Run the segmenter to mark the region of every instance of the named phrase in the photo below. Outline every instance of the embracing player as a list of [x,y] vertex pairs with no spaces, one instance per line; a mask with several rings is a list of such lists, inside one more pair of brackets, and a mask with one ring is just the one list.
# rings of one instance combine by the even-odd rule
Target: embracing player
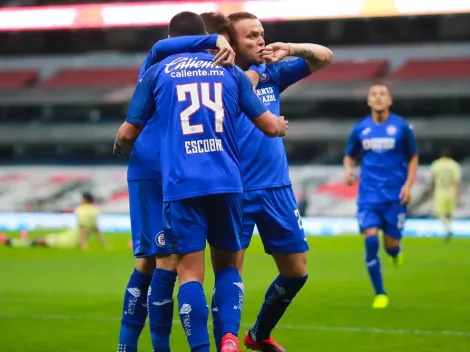
[[[162,119],[161,164],[162,168],[165,222],[165,241],[177,255],[177,272],[180,285],[178,297],[180,317],[192,351],[209,352],[209,338],[207,330],[208,311],[202,286],[204,275],[204,251],[207,239],[219,261],[220,270],[216,271],[216,292],[215,298],[225,333],[221,340],[221,351],[226,352],[238,351],[238,332],[243,301],[243,284],[235,264],[236,255],[240,248],[239,238],[242,225],[242,185],[234,123],[240,108],[255,125],[270,137],[283,136],[287,127],[286,122],[269,112],[256,95],[248,78],[240,69],[234,66],[226,69],[214,64],[212,55],[202,52],[170,56],[148,69],[137,86],[129,110],[127,123],[141,125],[155,112],[155,119]],[[206,31],[199,15],[201,35]]]
[[462,171],[459,163],[451,158],[451,154],[448,149],[444,149],[441,153],[441,157],[433,162],[431,165],[432,179],[431,192],[434,202],[434,212],[437,218],[439,218],[446,230],[446,241],[450,241],[453,236],[451,229],[451,224],[454,210],[460,196]]
[[[244,217],[242,241],[242,250],[237,259],[238,269],[242,270],[244,253],[250,242],[255,224],[257,225],[267,253],[272,254],[280,271],[279,275],[267,291],[266,298],[255,324],[245,336],[245,343],[251,350],[283,352],[285,350],[270,337],[272,331],[297,293],[307,281],[306,256],[308,248],[290,181],[286,156],[282,140],[278,138],[272,139],[268,138],[248,122],[243,113],[237,124],[237,132],[244,191]],[[247,72],[257,86],[257,93],[270,111],[276,114],[280,112],[280,93],[288,87],[328,64],[332,58],[332,52],[325,47],[313,44],[274,43],[265,47],[264,30],[259,20],[252,14],[244,12],[230,15],[228,21],[221,13],[206,13],[202,15],[205,20],[206,28],[217,33],[224,34],[233,42],[236,53],[236,64]],[[198,38],[187,37],[178,42],[170,40],[164,40],[168,45],[162,52],[191,50]],[[215,341],[220,341],[222,324],[219,323],[219,308],[213,299],[212,305]],[[213,257],[214,271],[218,272],[218,260]],[[282,60],[288,56],[299,57],[288,60]],[[184,47],[182,40],[187,40]]]
[[[123,147],[132,148],[128,169],[128,184],[133,250],[136,262],[125,291],[119,339],[118,351],[137,352],[138,341],[148,313],[152,345],[155,351],[164,352],[170,351],[170,336],[174,311],[173,293],[176,280],[176,259],[169,255],[171,251],[165,240],[163,218],[163,202],[160,147],[164,119],[159,119],[155,116],[147,116],[138,121],[129,119],[119,128],[113,153],[123,155]],[[169,25],[169,36],[178,40],[178,36],[199,34],[201,29],[199,15],[183,12],[173,17]],[[219,50],[215,63],[228,64],[233,63],[234,53],[227,41],[219,36],[212,36],[196,43],[196,47],[208,45]],[[158,46],[144,61],[138,78],[139,82],[154,60],[161,61]]]
[[356,124],[352,129],[348,138],[343,162],[345,170],[347,184],[351,185],[356,183],[355,160],[361,159],[361,173],[360,173],[357,217],[360,230],[364,237],[366,266],[375,292],[375,296],[372,307],[377,309],[386,308],[389,303],[389,299],[384,288],[379,255],[379,231],[383,230],[385,250],[397,266],[402,263],[403,258],[401,250],[401,239],[407,215],[407,206],[410,202],[412,187],[415,180],[418,163],[418,151],[413,127],[402,117],[390,112],[392,98],[387,86],[383,84],[373,84],[369,91],[367,101],[372,113]]

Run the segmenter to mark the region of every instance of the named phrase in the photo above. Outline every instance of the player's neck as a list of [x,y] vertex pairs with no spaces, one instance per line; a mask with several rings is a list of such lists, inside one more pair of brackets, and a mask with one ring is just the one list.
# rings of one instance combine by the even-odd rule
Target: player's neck
[[240,67],[243,71],[247,71],[250,66],[251,65],[244,60],[240,59],[237,60],[236,58],[235,63],[238,67]]
[[385,110],[383,111],[372,111],[372,118],[375,123],[380,124],[381,124],[388,120],[390,114],[389,110]]

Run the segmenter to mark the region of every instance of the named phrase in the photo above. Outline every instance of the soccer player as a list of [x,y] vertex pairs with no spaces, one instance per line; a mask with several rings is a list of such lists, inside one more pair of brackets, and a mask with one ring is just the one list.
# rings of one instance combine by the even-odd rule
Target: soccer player
[[441,157],[433,162],[431,166],[432,177],[431,194],[434,199],[434,211],[436,216],[440,219],[446,230],[446,241],[450,241],[453,236],[451,229],[452,218],[455,207],[460,195],[461,168],[459,163],[452,159],[451,156],[450,150],[444,149],[441,153]]
[[38,247],[36,246],[55,248],[75,248],[79,247],[83,250],[87,250],[89,237],[96,235],[102,248],[106,248],[104,237],[98,228],[98,219],[100,212],[99,208],[93,204],[95,199],[92,194],[88,192],[83,192],[82,197],[81,204],[75,209],[75,213],[77,221],[77,227],[60,233],[51,234],[30,240],[16,239],[11,239],[5,236],[0,237],[0,242],[12,247]]
[[[279,275],[269,288],[262,309],[254,326],[245,336],[245,343],[248,348],[261,351],[281,351],[285,350],[270,337],[272,331],[297,293],[307,281],[306,256],[308,248],[290,181],[286,157],[282,139],[278,138],[272,139],[268,138],[255,128],[243,116],[238,121],[237,130],[244,189],[244,218],[242,242],[242,250],[237,258],[237,266],[241,273],[244,253],[250,242],[256,222],[267,253],[272,254],[280,271]],[[233,41],[236,53],[236,64],[246,71],[257,86],[257,93],[270,111],[276,114],[280,111],[280,93],[286,88],[330,63],[333,53],[325,47],[313,44],[275,43],[264,47],[264,30],[256,16],[244,12],[230,15],[230,23],[219,13],[206,13],[202,15],[205,20],[206,28],[217,33],[225,34]],[[212,305],[215,341],[220,341],[221,334],[218,313],[219,309],[213,300]],[[218,259],[213,254],[214,272],[218,271]],[[298,56],[298,58],[281,61],[288,56]],[[194,44],[188,42],[187,50]]]
[[356,183],[355,160],[361,158],[361,170],[359,188],[357,217],[360,230],[363,235],[365,244],[365,260],[367,268],[375,293],[372,307],[378,309],[386,308],[389,303],[389,299],[384,288],[379,255],[379,230],[383,231],[384,235],[383,239],[386,253],[392,257],[396,266],[400,265],[402,261],[401,242],[402,234],[407,215],[407,205],[410,201],[412,188],[416,175],[418,164],[418,151],[413,127],[402,117],[390,112],[392,97],[386,85],[382,84],[375,84],[370,87],[367,99],[368,104],[371,109],[371,114],[356,124],[352,129],[348,138],[343,162],[345,170],[347,185]]
[[[128,185],[133,246],[136,264],[125,291],[123,310],[119,339],[118,351],[132,352],[137,350],[138,341],[148,313],[152,344],[154,351],[161,352],[170,352],[170,336],[174,311],[173,293],[176,280],[176,262],[165,240],[163,220],[163,200],[160,158],[160,135],[163,119],[152,118],[143,120],[145,123],[125,122],[118,131],[114,154],[123,154],[122,146],[133,147],[129,162],[128,173]],[[198,34],[200,30],[200,18],[183,12],[172,19],[169,26],[169,35],[177,41],[179,35],[191,35]],[[201,45],[219,49],[217,55],[214,59],[215,63],[228,64],[233,63],[234,53],[227,41],[219,36],[210,36],[195,44],[196,51],[201,50]],[[159,52],[161,45],[155,45],[143,63],[138,79],[138,82],[150,66],[166,57]]]
[[[222,341],[221,351],[226,352],[238,351],[238,335],[243,299],[243,283],[233,261],[240,248],[239,237],[242,218],[242,186],[234,126],[239,107],[256,126],[272,137],[284,135],[287,125],[283,118],[278,118],[267,110],[255,94],[248,77],[236,67],[223,68],[214,64],[212,55],[201,52],[170,56],[147,70],[136,89],[129,110],[128,123],[140,125],[156,111],[156,118],[164,120],[161,156],[163,184],[166,242],[170,244],[178,259],[177,270],[180,285],[178,297],[180,317],[192,351],[209,352],[209,338],[207,330],[208,311],[202,286],[204,275],[204,253],[206,238],[214,250],[222,252],[217,258],[224,258],[225,262],[216,274],[217,301],[221,321],[225,331]],[[200,35],[205,33],[204,25],[200,16],[192,14],[200,19]]]

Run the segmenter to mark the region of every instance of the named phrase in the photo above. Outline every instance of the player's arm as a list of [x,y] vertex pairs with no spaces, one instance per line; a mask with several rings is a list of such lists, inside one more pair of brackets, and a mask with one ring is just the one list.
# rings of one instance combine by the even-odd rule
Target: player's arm
[[[281,92],[288,87],[324,67],[328,65],[333,60],[333,52],[329,49],[321,45],[306,43],[286,43],[278,42],[266,46],[263,52],[263,57],[267,62],[276,63],[279,74]],[[288,56],[296,57],[293,59],[282,60]]]
[[141,131],[147,122],[152,116],[156,108],[153,91],[155,85],[157,65],[154,65],[149,69],[139,81],[137,85],[130,103],[126,120],[119,129],[117,133],[113,150],[113,154],[118,155],[122,155],[126,149],[130,149],[134,143]]
[[461,181],[462,173],[460,164],[457,163],[456,166],[456,198],[460,203],[461,191]]
[[355,159],[359,153],[361,146],[360,144],[356,126],[354,126],[351,130],[347,140],[344,157],[343,158],[343,164],[345,172],[346,179],[346,183],[349,185],[353,185],[356,179],[355,168]]
[[404,127],[405,145],[405,152],[409,157],[407,177],[404,187],[405,188],[411,189],[416,179],[417,170],[419,165],[419,159],[417,143],[415,134],[412,125],[409,124]]
[[266,68],[266,63],[261,63],[263,64],[255,64],[251,65],[245,73],[246,73],[255,88],[258,84],[260,79],[260,76],[265,72]]
[[269,137],[275,137],[284,136],[288,127],[288,121],[285,121],[283,116],[278,117],[270,112],[261,101],[256,94],[253,86],[247,75],[236,66],[236,71],[239,78],[239,86],[240,94],[239,107],[247,116],[263,133]]

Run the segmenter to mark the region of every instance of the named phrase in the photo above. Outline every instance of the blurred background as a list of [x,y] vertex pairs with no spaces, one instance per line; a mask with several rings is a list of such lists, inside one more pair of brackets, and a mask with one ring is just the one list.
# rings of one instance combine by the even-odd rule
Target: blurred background
[[[173,15],[183,10],[190,10],[198,13],[219,10],[223,12],[248,11],[255,13],[265,25],[267,41],[313,42],[330,47],[335,55],[333,64],[290,88],[282,96],[282,112],[291,121],[289,133],[285,140],[292,178],[302,214],[307,217],[306,232],[317,233],[357,232],[354,217],[357,188],[344,186],[341,164],[345,141],[352,125],[368,113],[365,97],[371,83],[379,81],[388,83],[394,99],[393,110],[413,122],[419,143],[421,164],[410,210],[411,216],[419,220],[409,222],[408,233],[418,235],[434,234],[442,230],[423,219],[432,216],[432,205],[428,196],[430,177],[427,165],[437,158],[442,147],[450,147],[463,168],[462,202],[455,215],[462,219],[470,217],[470,1],[360,0],[314,2],[291,0],[251,1],[141,1],[137,2],[77,0],[0,0],[0,21],[0,212],[0,227],[9,229],[61,226],[74,218],[60,218],[54,213],[68,213],[79,203],[81,191],[92,190],[104,214],[123,214],[102,221],[105,230],[128,231],[129,225],[125,159],[112,158],[111,151],[115,133],[124,119],[140,65],[147,52],[155,42],[167,36],[166,24]],[[470,221],[456,222],[456,235],[470,234]],[[338,217],[335,221],[324,217]]]

